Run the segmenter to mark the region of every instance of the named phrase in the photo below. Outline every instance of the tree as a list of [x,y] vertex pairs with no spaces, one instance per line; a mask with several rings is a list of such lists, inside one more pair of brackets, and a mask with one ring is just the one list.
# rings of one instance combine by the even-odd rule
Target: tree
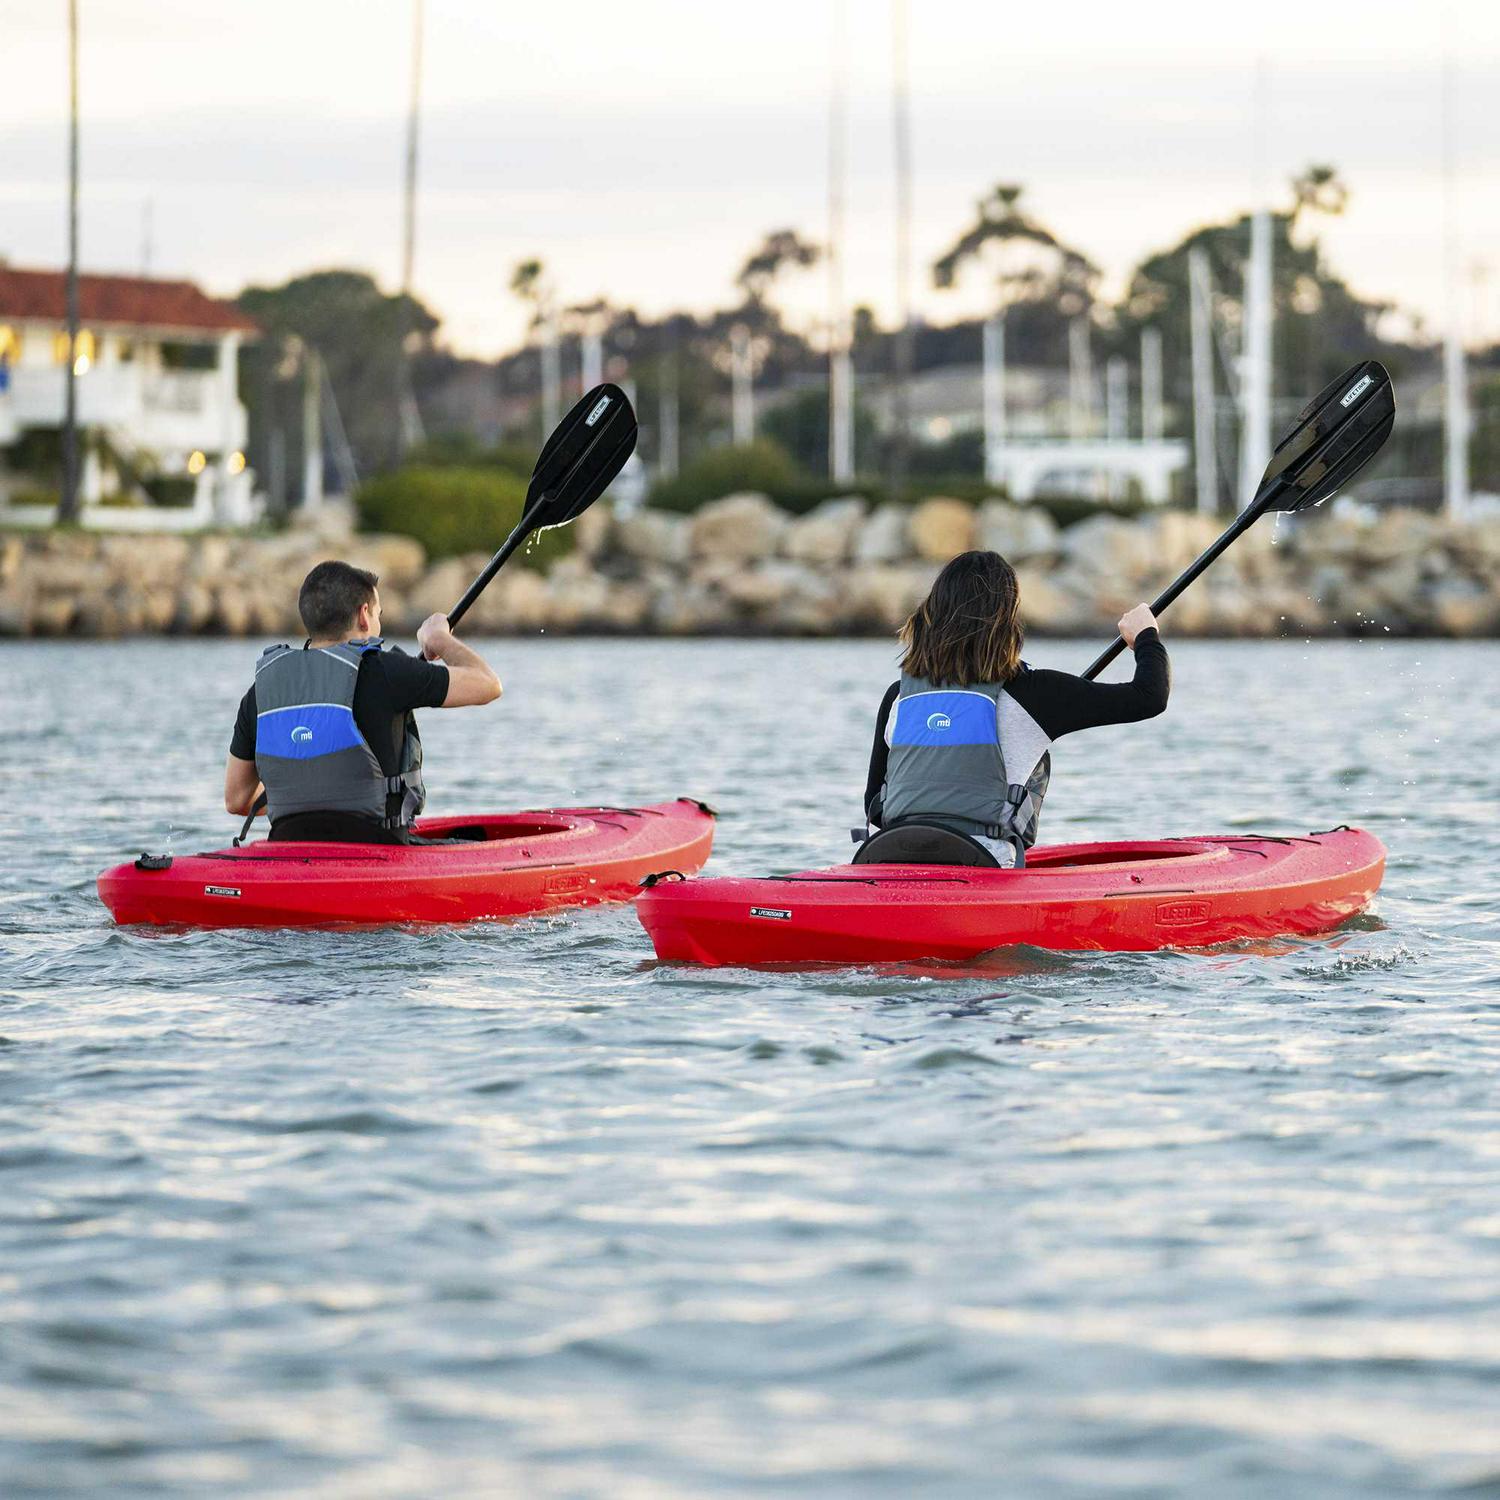
[[[1380,357],[1398,375],[1416,351],[1381,334],[1390,303],[1358,297],[1325,261],[1319,240],[1308,224],[1309,215],[1341,212],[1349,194],[1332,167],[1318,165],[1292,179],[1290,205],[1273,215],[1274,390],[1290,402],[1308,397],[1358,359]],[[1188,405],[1190,357],[1188,258],[1194,247],[1206,251],[1216,290],[1215,315],[1233,340],[1243,321],[1244,270],[1248,255],[1251,214],[1245,213],[1226,223],[1199,227],[1171,248],[1148,257],[1134,270],[1105,339],[1112,351],[1134,356],[1141,328],[1151,324],[1162,330],[1169,399],[1182,407]],[[1307,228],[1294,236],[1300,220]]]
[[806,269],[816,264],[823,254],[822,247],[801,237],[796,230],[788,228],[773,231],[767,234],[761,244],[745,261],[735,280],[745,295],[747,308],[760,309],[765,307],[772,286],[788,268]]
[[287,360],[293,338],[318,353],[345,425],[349,443],[361,472],[388,466],[392,456],[391,392],[397,389],[403,338],[408,333],[419,342],[418,354],[430,352],[439,321],[419,300],[384,293],[367,273],[334,269],[301,276],[276,287],[249,287],[238,296],[238,305],[260,325],[264,338],[247,346],[242,387],[250,412],[259,471],[265,476],[270,430],[279,429],[289,440],[287,458],[292,459],[300,439],[300,374],[296,360]]
[[550,314],[553,298],[550,282],[545,273],[544,263],[539,259],[534,258],[518,262],[513,271],[509,285],[512,293],[531,307],[530,329],[535,330]]
[[1075,317],[1088,314],[1094,306],[1100,270],[1080,251],[1061,241],[1052,231],[1026,213],[1019,203],[1024,190],[1018,185],[1000,183],[976,203],[977,219],[932,266],[934,285],[941,290],[956,287],[966,269],[983,266],[997,289],[999,306],[1006,312],[1008,342],[1017,363],[1057,363],[1065,359],[1067,323]]

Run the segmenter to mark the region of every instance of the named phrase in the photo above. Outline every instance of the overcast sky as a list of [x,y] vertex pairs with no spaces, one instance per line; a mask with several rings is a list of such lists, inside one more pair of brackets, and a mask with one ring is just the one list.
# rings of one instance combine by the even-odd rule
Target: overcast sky
[[[1334,162],[1353,188],[1348,214],[1325,232],[1333,260],[1363,294],[1402,301],[1440,323],[1444,314],[1443,57],[1451,57],[1452,181],[1465,310],[1500,337],[1500,5],[1491,0],[1325,6],[1297,0],[1217,7],[1193,0],[1011,5],[992,0],[910,0],[918,310],[939,321],[979,307],[982,289],[934,293],[926,269],[971,218],[973,201],[996,181],[1022,182],[1034,212],[1105,267],[1112,290],[1140,256],[1272,193],[1309,161]],[[723,304],[740,261],[765,230],[790,225],[817,239],[825,234],[832,0],[524,4],[498,0],[427,0],[423,157],[416,283],[457,349],[487,354],[514,342],[524,319],[506,286],[515,261],[540,255],[569,303],[603,295],[648,311]],[[410,52],[411,0],[82,0],[83,261],[89,270],[139,271],[149,201],[153,272],[192,277],[220,294],[327,265],[359,265],[394,285],[399,267],[401,162]],[[19,265],[60,266],[64,253],[66,38],[63,0],[0,0],[7,94],[0,129],[0,254]],[[890,0],[847,0],[850,139],[847,284],[851,300],[894,306]],[[808,321],[825,305],[816,272],[787,287],[786,304]],[[1487,260],[1494,274],[1482,285],[1471,270]],[[1266,108],[1255,105],[1262,59]]]

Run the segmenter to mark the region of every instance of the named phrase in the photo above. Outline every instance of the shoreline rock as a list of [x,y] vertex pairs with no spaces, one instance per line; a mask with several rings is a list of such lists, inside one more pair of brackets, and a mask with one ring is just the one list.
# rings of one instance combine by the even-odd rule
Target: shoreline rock
[[[475,634],[889,635],[921,599],[944,561],[969,546],[992,546],[1016,562],[1027,629],[1038,636],[1109,633],[1121,609],[1156,593],[1218,534],[1219,521],[1180,510],[1161,510],[1130,520],[1100,514],[1061,530],[1045,511],[994,499],[978,507],[936,496],[913,507],[868,504],[858,496],[829,500],[799,518],[785,514],[763,495],[738,493],[685,516],[646,509],[619,516],[601,502],[575,526],[575,549],[543,575],[514,565],[496,578],[469,616]],[[431,562],[411,537],[333,533],[322,523],[267,536],[208,534],[193,537],[59,532],[0,532],[0,637],[187,635],[297,637],[296,594],[305,573],[319,560],[336,555],[379,572],[387,633],[407,636],[426,615],[450,608],[488,559],[479,553]],[[1395,510],[1368,521],[1338,512],[1255,528],[1176,604],[1168,618],[1172,635],[1261,638],[1378,634],[1480,638],[1500,637],[1500,517],[1458,523],[1426,513]]]

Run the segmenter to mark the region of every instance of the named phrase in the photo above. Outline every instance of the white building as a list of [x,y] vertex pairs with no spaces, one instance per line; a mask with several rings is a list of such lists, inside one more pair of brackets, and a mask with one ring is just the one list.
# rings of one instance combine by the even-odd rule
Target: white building
[[[247,523],[256,514],[251,474],[246,465],[247,415],[238,395],[238,350],[257,326],[231,303],[209,297],[192,283],[117,276],[79,275],[80,328],[75,359],[81,510],[84,523],[122,529],[179,529]],[[68,356],[64,272],[14,269],[0,262],[0,519],[50,521],[55,505]]]

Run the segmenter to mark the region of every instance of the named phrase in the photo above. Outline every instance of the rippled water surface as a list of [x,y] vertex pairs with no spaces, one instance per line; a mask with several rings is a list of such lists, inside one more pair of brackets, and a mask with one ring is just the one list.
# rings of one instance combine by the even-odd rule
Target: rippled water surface
[[[1500,1496],[1500,921],[1496,914],[1500,647],[1374,642],[1180,647],[1168,717],[1062,742],[1043,839],[1366,825],[1391,847],[1385,888],[1373,913],[1334,937],[1262,951],[1060,956],[1022,950],[966,968],[766,973],[657,965],[629,907],[489,927],[362,933],[199,933],[115,929],[93,894],[97,871],[142,849],[217,847],[234,831],[218,807],[223,752],[256,648],[235,643],[19,644],[0,656],[0,1494],[361,1496]],[[492,645],[508,694],[494,710],[425,715],[433,812],[705,796],[723,809],[712,870],[754,872],[843,859],[891,648],[878,643],[533,642]],[[1034,660],[1078,669],[1097,644],[1041,642]]]

